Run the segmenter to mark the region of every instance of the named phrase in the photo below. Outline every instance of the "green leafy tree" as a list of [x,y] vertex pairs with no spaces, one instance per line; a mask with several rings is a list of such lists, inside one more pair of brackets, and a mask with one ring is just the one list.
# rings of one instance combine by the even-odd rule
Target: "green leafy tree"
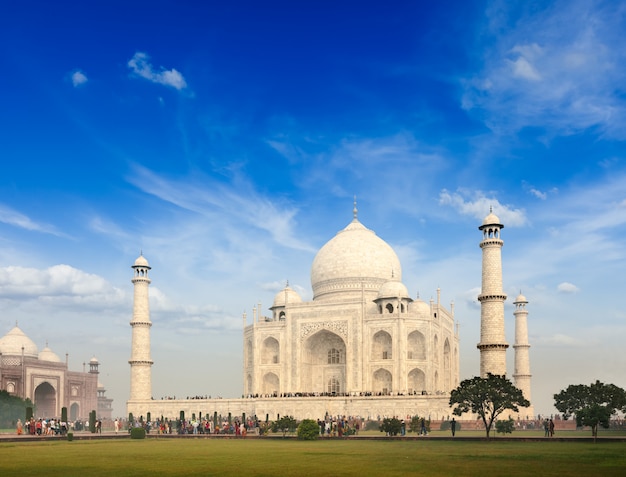
[[27,409],[30,408],[32,417],[32,402],[28,399],[23,400],[17,396],[9,394],[5,389],[0,392],[0,428],[9,428],[14,427],[18,419],[24,419],[26,415],[29,418]]
[[304,419],[300,424],[297,429],[297,433],[298,439],[305,440],[316,440],[319,436],[320,428],[316,420],[309,419]]
[[506,420],[498,420],[496,423],[496,432],[499,433],[504,434],[511,433],[514,431],[515,423],[513,419],[509,416],[510,417]]
[[386,433],[390,436],[395,436],[401,432],[402,422],[394,417],[392,418],[384,418],[382,423],[380,426],[380,431]]
[[272,432],[282,432],[284,438],[287,432],[291,432],[295,431],[297,424],[296,420],[291,416],[284,416],[273,422],[272,429],[271,427]]
[[505,410],[510,410],[517,413],[520,407],[530,407],[530,402],[524,398],[522,391],[516,387],[504,376],[488,373],[487,378],[476,377],[462,381],[458,387],[451,392],[449,403],[451,407],[456,406],[453,410],[453,414],[460,416],[465,413],[472,412],[481,418],[485,426],[487,439],[489,438],[492,425]]
[[593,438],[597,439],[598,425],[608,429],[611,416],[619,411],[626,412],[626,390],[612,384],[604,384],[598,380],[590,385],[571,385],[554,396],[556,409],[563,413],[565,420],[574,415],[578,426],[587,426],[591,427]]

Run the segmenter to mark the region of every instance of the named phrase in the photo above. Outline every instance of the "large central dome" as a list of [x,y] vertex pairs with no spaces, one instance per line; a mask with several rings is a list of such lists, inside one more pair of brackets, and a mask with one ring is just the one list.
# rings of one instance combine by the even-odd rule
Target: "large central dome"
[[372,231],[359,222],[356,216],[353,221],[320,249],[313,262],[311,270],[311,282],[315,300],[326,300],[332,297],[344,299],[360,299],[362,292],[369,293],[377,293],[382,284],[391,279],[401,281],[402,277],[400,261],[392,248]]

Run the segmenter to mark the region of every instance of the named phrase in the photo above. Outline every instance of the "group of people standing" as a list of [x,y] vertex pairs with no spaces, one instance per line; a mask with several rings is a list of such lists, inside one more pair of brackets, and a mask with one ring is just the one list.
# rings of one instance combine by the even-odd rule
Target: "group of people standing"
[[20,418],[17,420],[16,427],[17,434],[20,435],[24,434],[31,435],[47,436],[52,435],[66,435],[68,428],[68,423],[53,418],[47,419],[40,418],[36,420],[32,417],[23,424]]
[[545,434],[544,432],[544,437],[553,437],[554,435],[555,424],[552,418],[548,419],[545,419],[543,423]]

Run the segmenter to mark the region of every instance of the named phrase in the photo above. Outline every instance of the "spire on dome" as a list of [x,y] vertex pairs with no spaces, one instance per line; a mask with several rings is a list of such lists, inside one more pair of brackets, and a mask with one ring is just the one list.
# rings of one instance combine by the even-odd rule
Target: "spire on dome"
[[354,201],[353,216],[354,220],[358,220],[358,211],[357,207],[356,194],[354,197]]

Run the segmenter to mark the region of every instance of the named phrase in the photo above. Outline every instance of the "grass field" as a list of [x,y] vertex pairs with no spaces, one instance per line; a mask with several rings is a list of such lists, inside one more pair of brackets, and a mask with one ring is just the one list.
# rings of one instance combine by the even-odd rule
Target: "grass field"
[[449,441],[424,438],[416,441],[374,440],[364,439],[307,441],[272,439],[172,439],[64,441],[26,442],[0,442],[0,476],[120,476],[231,476],[401,476],[410,475],[433,476],[621,476],[626,475],[626,444],[622,442],[600,442],[596,444],[584,442],[506,441]]

